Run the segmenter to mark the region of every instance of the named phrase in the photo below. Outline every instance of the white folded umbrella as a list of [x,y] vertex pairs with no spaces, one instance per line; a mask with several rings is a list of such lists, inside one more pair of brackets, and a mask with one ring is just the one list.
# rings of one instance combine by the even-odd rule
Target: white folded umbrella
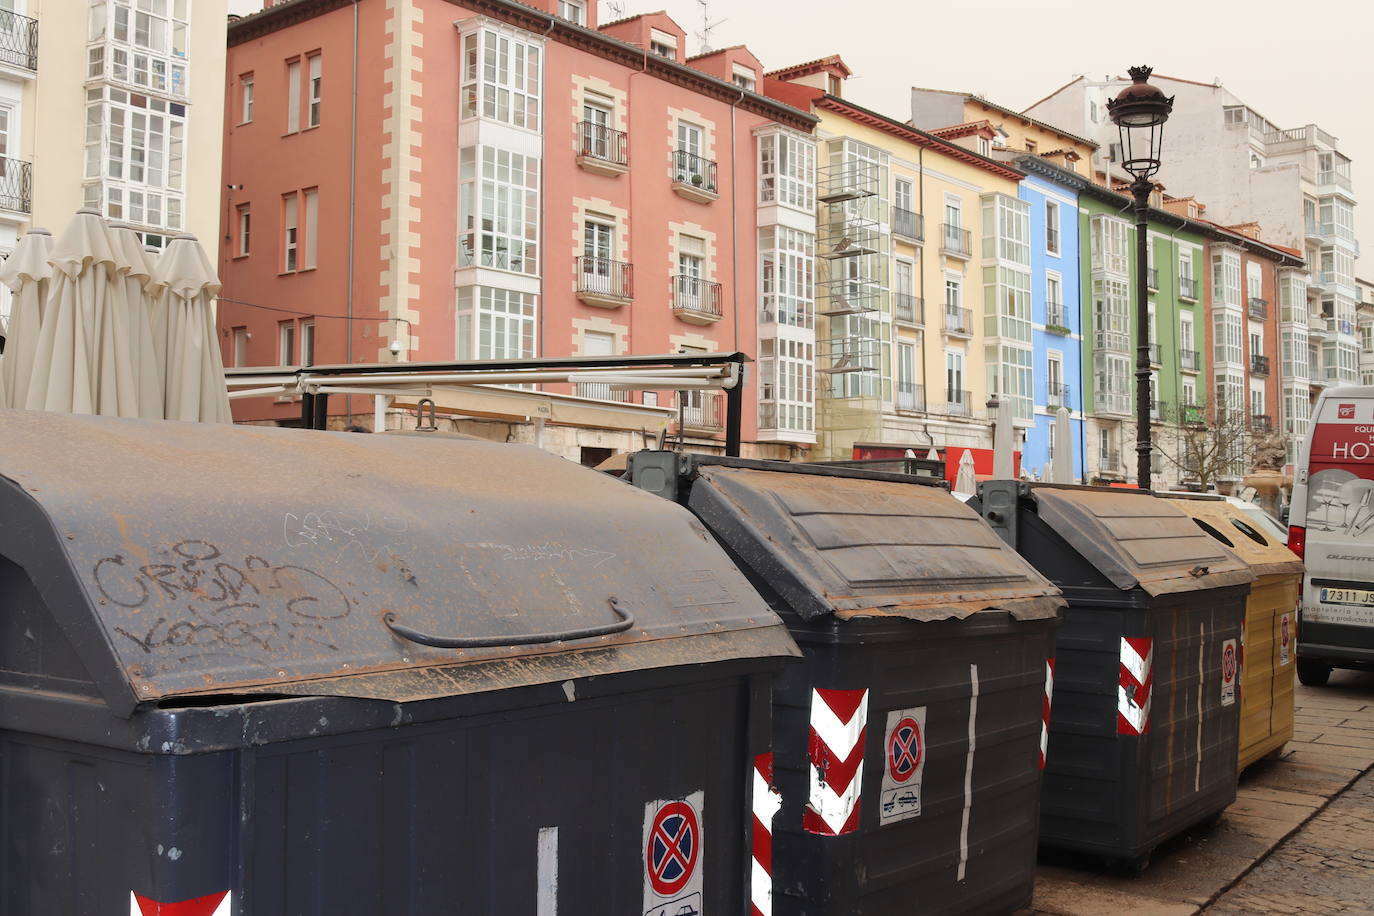
[[211,304],[221,287],[209,258],[193,234],[180,234],[169,243],[154,267],[153,282],[163,287],[154,315],[154,338],[163,356],[166,419],[228,423],[232,421],[214,315]]
[[54,272],[39,331],[35,369],[25,405],[28,409],[112,416],[158,418],[154,405],[144,402],[136,356],[150,349],[133,342],[136,323],[132,322],[118,274],[119,259],[103,219],[94,209],[82,209],[54,243],[49,262]]
[[48,294],[52,272],[48,263],[53,241],[49,230],[33,227],[18,241],[13,251],[0,267],[0,282],[9,287],[12,293],[11,308],[4,355],[0,360],[0,406],[24,408],[35,365],[39,333],[44,305]]
[[123,296],[119,306],[127,317],[132,357],[138,391],[140,415],[146,418],[162,418],[164,414],[163,372],[160,355],[155,348],[152,329],[153,300],[150,294],[156,287],[152,282],[153,265],[135,231],[125,223],[112,223],[109,227],[109,234],[116,261],[116,293]]

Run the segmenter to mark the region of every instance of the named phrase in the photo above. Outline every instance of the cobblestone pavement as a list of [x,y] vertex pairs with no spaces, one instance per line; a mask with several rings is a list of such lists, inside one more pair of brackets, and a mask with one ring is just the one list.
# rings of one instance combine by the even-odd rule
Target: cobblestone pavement
[[1241,778],[1237,798],[1213,830],[1197,829],[1157,848],[1149,869],[1137,876],[1126,876],[1085,858],[1042,853],[1032,906],[1023,916],[1190,916],[1197,914],[1374,913],[1374,727],[1374,674],[1336,671],[1325,688],[1296,688],[1295,739],[1287,744],[1280,759],[1254,764]]
[[1210,916],[1237,916],[1253,914],[1374,914],[1374,773],[1367,773],[1297,832],[1204,912]]

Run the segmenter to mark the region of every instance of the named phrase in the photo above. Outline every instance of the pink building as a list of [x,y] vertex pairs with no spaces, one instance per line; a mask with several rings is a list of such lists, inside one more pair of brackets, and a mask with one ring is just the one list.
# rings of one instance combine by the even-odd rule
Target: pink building
[[[686,60],[685,32],[662,12],[596,26],[594,4],[568,0],[419,0],[391,5],[379,0],[290,0],[230,24],[224,174],[227,193],[221,262],[224,291],[220,314],[226,365],[254,366],[742,351],[754,357],[745,394],[744,454],[787,456],[814,442],[813,359],[814,117],[754,92],[762,79],[760,63],[741,46]],[[597,385],[561,386],[494,408],[491,398],[435,395],[454,428],[500,439],[532,439],[527,421],[549,397],[567,406],[541,434],[544,446],[572,458],[593,461],[610,451],[641,447],[656,423],[702,448],[719,439],[724,407],[716,393],[620,392]],[[300,408],[284,398],[237,401],[235,417],[250,422],[293,422]],[[372,406],[335,398],[336,423],[371,422]]]

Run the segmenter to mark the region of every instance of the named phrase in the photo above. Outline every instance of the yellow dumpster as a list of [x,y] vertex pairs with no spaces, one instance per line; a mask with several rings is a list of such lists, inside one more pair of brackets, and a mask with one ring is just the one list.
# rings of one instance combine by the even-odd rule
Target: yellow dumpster
[[1171,494],[1165,496],[1197,522],[1207,532],[1226,545],[1250,565],[1257,576],[1247,601],[1241,668],[1241,714],[1238,769],[1242,769],[1282,747],[1293,735],[1294,711],[1294,675],[1296,659],[1296,610],[1303,563],[1274,533],[1223,497]]

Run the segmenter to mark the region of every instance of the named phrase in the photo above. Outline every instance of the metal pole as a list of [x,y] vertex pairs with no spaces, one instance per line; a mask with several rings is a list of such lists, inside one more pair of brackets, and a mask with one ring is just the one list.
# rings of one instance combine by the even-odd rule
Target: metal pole
[[1151,429],[1151,413],[1148,302],[1148,207],[1152,184],[1146,179],[1138,178],[1131,185],[1137,217],[1136,238],[1137,344],[1136,374],[1137,450],[1137,481],[1140,489],[1151,490],[1151,456],[1152,452]]
[[307,391],[301,394],[301,427],[305,429],[314,429],[314,403],[315,395]]
[[328,424],[327,420],[329,395],[327,393],[317,392],[315,396],[313,405],[314,415],[312,428],[319,430],[328,430]]
[[727,415],[726,420],[726,441],[725,454],[729,457],[739,457],[741,448],[743,394],[745,383],[745,365],[739,361],[739,379],[735,385],[725,390]]

